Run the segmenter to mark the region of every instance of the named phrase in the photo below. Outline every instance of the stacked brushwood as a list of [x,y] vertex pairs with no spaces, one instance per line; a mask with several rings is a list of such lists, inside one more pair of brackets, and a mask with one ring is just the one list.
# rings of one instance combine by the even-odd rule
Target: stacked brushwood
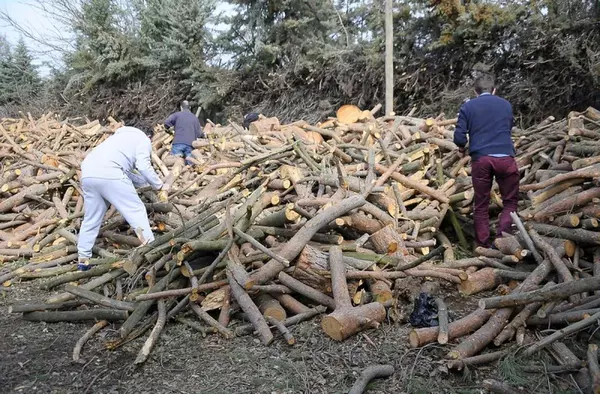
[[[194,142],[193,167],[169,155],[170,134],[158,127],[153,140],[153,163],[167,185],[169,202],[161,202],[153,192],[141,189],[157,239],[143,246],[118,213],[110,209],[97,240],[92,270],[77,272],[75,244],[82,215],[82,199],[78,184],[79,165],[86,152],[109,136],[119,124],[111,120],[107,127],[91,121],[75,127],[77,120],[61,121],[49,114],[41,119],[3,119],[0,152],[3,168],[1,215],[2,268],[0,281],[8,287],[13,281],[39,279],[42,289],[62,291],[43,301],[12,305],[11,310],[29,320],[56,321],[98,321],[77,345],[73,356],[79,359],[82,344],[110,321],[121,322],[119,336],[106,344],[111,350],[152,330],[135,363],[145,362],[166,323],[175,320],[205,333],[215,332],[226,337],[256,333],[264,344],[273,342],[273,327],[292,345],[295,340],[286,327],[326,312],[321,321],[323,331],[338,341],[382,324],[407,278],[426,278],[454,283],[466,295],[497,288],[506,295],[481,301],[481,308],[457,321],[448,322],[445,300],[437,298],[440,327],[415,329],[410,336],[412,346],[455,340],[476,331],[451,352],[452,365],[464,365],[491,342],[524,341],[524,325],[561,324],[569,313],[568,321],[589,324],[590,303],[599,296],[586,294],[600,290],[596,198],[600,149],[593,149],[596,134],[600,134],[600,113],[592,108],[557,122],[552,119],[530,129],[514,131],[523,192],[519,216],[513,216],[521,231],[496,240],[497,250],[476,249],[477,257],[459,260],[443,228],[450,228],[461,246],[468,251],[472,231],[471,210],[473,195],[468,157],[461,158],[452,140],[455,119],[420,119],[409,115],[374,118],[378,108],[364,112],[353,106],[343,106],[335,117],[315,126],[301,121],[281,126],[277,118],[262,117],[245,130],[235,124],[206,126],[209,138]],[[492,212],[497,212],[503,205],[497,189],[492,190]],[[529,348],[543,346],[546,337]]]

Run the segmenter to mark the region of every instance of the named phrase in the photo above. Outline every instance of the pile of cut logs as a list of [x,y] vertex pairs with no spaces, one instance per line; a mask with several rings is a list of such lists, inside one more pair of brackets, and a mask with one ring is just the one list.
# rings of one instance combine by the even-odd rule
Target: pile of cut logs
[[[143,246],[119,213],[110,208],[94,249],[96,256],[89,271],[77,272],[75,244],[84,206],[78,182],[79,165],[87,152],[110,135],[120,125],[111,118],[107,126],[81,119],[60,120],[51,113],[39,119],[3,119],[0,125],[0,156],[2,163],[0,218],[0,282],[6,287],[17,281],[39,279],[39,287],[56,292],[44,301],[12,305],[11,311],[33,321],[98,321],[75,347],[74,356],[78,361],[83,344],[109,322],[121,322],[118,336],[105,344],[111,350],[152,330],[135,363],[145,362],[167,322],[176,321],[206,334],[217,333],[226,337],[256,333],[264,345],[273,342],[275,329],[290,345],[296,341],[287,327],[320,314],[322,330],[334,340],[343,340],[363,330],[379,326],[401,303],[398,296],[406,279],[453,282],[464,295],[497,289],[499,296],[482,299],[476,311],[450,323],[442,295],[437,298],[439,327],[417,328],[409,334],[412,347],[438,341],[442,344],[465,337],[449,354],[451,368],[492,361],[506,354],[506,350],[475,356],[491,343],[499,345],[516,338],[529,354],[551,345],[559,363],[580,369],[585,364],[558,340],[573,332],[595,326],[600,313],[600,209],[597,201],[600,196],[600,112],[591,108],[558,121],[551,118],[526,130],[514,129],[522,192],[519,212],[513,216],[517,232],[495,240],[496,250],[475,248],[475,257],[459,259],[450,238],[468,253],[473,232],[470,216],[473,197],[468,157],[460,157],[452,140],[455,119],[420,119],[410,115],[375,117],[379,108],[364,112],[354,106],[343,106],[333,118],[315,126],[302,121],[281,125],[277,118],[262,117],[246,130],[233,123],[226,126],[206,124],[207,139],[194,142],[193,167],[168,154],[172,136],[159,126],[153,140],[153,164],[168,186],[168,202],[161,202],[153,191],[140,190],[156,235],[156,240]],[[566,327],[529,344],[525,327]],[[503,205],[496,187],[491,193],[493,218]],[[588,372],[600,377],[591,363],[591,351]]]

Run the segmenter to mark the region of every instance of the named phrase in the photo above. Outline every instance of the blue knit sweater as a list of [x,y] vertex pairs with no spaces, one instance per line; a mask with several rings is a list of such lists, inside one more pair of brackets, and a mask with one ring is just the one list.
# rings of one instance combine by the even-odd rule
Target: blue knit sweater
[[484,93],[476,98],[464,103],[460,110],[454,136],[454,141],[457,146],[464,148],[469,141],[469,152],[473,161],[482,156],[491,156],[500,155],[515,156],[515,151],[511,137],[511,132],[514,120],[511,104],[507,101],[497,96]]

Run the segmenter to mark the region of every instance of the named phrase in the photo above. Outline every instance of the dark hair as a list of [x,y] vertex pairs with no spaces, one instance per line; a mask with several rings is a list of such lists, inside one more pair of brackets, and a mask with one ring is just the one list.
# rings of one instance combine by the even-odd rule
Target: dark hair
[[259,118],[259,114],[254,112],[253,112],[246,115],[243,120],[242,126],[246,129],[248,129],[251,123],[258,120]]
[[483,74],[475,79],[474,86],[474,88],[477,94],[487,93],[491,93],[493,91],[495,82],[492,76],[488,74]]
[[124,125],[130,127],[134,127],[142,131],[150,138],[152,138],[154,134],[154,130],[151,124],[145,121],[138,118],[132,118],[124,121]]

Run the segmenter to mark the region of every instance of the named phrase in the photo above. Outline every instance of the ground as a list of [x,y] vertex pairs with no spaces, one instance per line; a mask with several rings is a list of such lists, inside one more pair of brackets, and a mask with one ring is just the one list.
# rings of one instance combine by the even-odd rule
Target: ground
[[[497,375],[497,368],[492,366],[463,373],[448,373],[439,361],[449,349],[433,344],[420,349],[410,349],[407,340],[410,328],[408,324],[386,323],[376,330],[371,330],[340,343],[331,340],[323,334],[317,318],[294,327],[292,331],[297,341],[296,345],[290,346],[279,336],[270,347],[263,346],[255,337],[249,336],[227,340],[215,335],[204,337],[180,323],[169,323],[148,361],[142,367],[134,367],[133,362],[145,339],[141,338],[113,351],[105,350],[103,336],[109,336],[116,327],[110,326],[88,342],[81,353],[86,364],[75,364],[72,360],[73,346],[83,333],[91,327],[91,323],[74,324],[68,323],[47,324],[24,321],[19,314],[8,314],[8,305],[27,300],[40,300],[45,295],[34,289],[33,284],[16,284],[9,290],[0,294],[0,392],[15,393],[226,393],[346,393],[362,369],[372,364],[387,363],[395,365],[395,372],[392,377],[376,381],[369,385],[368,393],[482,393],[481,384],[482,379]],[[452,295],[448,301],[450,309],[461,315],[466,312],[459,307],[474,303]],[[548,387],[542,385],[540,390],[528,392],[548,392]]]

